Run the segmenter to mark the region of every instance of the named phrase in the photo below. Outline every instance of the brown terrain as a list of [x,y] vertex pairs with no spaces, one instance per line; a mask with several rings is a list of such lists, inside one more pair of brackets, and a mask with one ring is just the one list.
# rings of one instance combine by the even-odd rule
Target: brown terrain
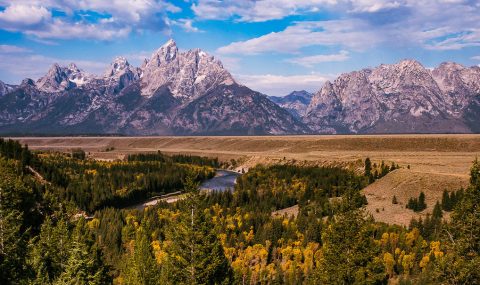
[[[394,171],[363,190],[369,202],[367,209],[378,221],[406,225],[412,218],[432,211],[435,201],[439,200],[444,189],[452,191],[468,185],[469,169],[474,158],[480,155],[480,135],[329,135],[327,136],[283,136],[193,137],[30,137],[16,138],[33,149],[68,151],[75,148],[80,148],[88,152],[91,157],[98,159],[120,159],[130,153],[161,151],[167,153],[182,153],[217,157],[221,160],[237,159],[240,163],[237,169],[247,169],[259,163],[267,164],[276,163],[292,163],[310,165],[333,165],[351,168],[359,172],[362,171],[363,161],[367,156],[375,163],[379,164],[382,160],[389,164],[394,162],[404,168]],[[417,197],[421,191],[425,192],[428,208],[418,215],[404,206],[410,197]],[[392,201],[393,194],[397,197],[399,204],[393,206]]]

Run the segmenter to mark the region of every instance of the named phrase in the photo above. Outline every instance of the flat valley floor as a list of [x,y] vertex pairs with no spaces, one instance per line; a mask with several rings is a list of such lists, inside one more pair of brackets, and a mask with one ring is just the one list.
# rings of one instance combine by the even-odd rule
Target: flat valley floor
[[[440,200],[444,190],[453,191],[468,185],[470,167],[475,157],[480,156],[480,135],[465,135],[333,135],[311,136],[240,136],[136,137],[24,137],[14,138],[33,149],[67,151],[76,148],[82,148],[92,157],[98,159],[121,159],[130,153],[161,151],[167,153],[178,153],[216,157],[222,160],[236,159],[240,162],[236,170],[247,169],[257,164],[292,163],[303,165],[336,166],[347,167],[358,172],[363,171],[363,161],[367,156],[375,163],[379,164],[383,161],[388,164],[395,163],[400,165],[403,169],[396,170],[367,187],[363,190],[368,200],[367,211],[371,213],[376,220],[394,224],[407,225],[412,217],[424,216],[432,210],[436,201]],[[417,197],[421,191],[425,191],[428,208],[419,214],[404,208],[410,197]],[[393,195],[397,196],[398,204],[392,204]]]

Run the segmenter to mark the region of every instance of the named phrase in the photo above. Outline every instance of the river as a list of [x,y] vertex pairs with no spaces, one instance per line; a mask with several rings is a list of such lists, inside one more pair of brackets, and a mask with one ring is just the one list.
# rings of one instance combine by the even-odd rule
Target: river
[[[237,172],[226,170],[218,169],[220,170],[216,170],[216,173],[214,177],[203,182],[200,186],[200,190],[220,191],[233,190],[237,179],[241,174]],[[182,199],[182,195],[183,194],[179,193],[175,195],[165,195],[161,197],[153,198],[148,199],[144,201],[131,206],[127,207],[129,209],[133,209],[142,210],[149,206],[153,206],[157,204],[162,200],[168,203],[172,203],[177,201],[178,199]]]
[[233,190],[236,182],[236,179],[241,175],[240,173],[228,170],[217,170],[216,175],[212,178],[205,181],[200,185],[200,189],[204,190],[223,191],[227,190],[228,189]]

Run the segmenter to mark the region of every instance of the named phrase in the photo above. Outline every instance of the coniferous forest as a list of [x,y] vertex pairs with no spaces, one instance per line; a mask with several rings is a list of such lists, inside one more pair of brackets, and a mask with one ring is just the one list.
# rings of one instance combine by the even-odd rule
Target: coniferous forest
[[[131,155],[120,161],[97,161],[89,159],[81,149],[70,153],[34,152],[14,141],[0,139],[0,284],[307,284],[457,284],[480,284],[480,164],[476,159],[471,167],[470,187],[454,192],[445,192],[431,214],[422,220],[413,220],[408,228],[375,222],[362,207],[368,202],[359,190],[400,166],[372,165],[369,159],[365,161],[365,173],[361,175],[342,168],[287,165],[256,166],[239,177],[232,191],[199,191],[199,183],[215,175],[215,169],[223,166],[218,160],[195,156],[179,155],[171,156],[160,153]],[[161,202],[142,211],[129,207],[147,198],[182,191],[182,198],[173,203]],[[411,210],[420,211],[425,207],[424,193],[410,203]],[[294,215],[274,216],[272,212],[298,205],[298,213]],[[448,222],[442,217],[446,212],[450,215]]]

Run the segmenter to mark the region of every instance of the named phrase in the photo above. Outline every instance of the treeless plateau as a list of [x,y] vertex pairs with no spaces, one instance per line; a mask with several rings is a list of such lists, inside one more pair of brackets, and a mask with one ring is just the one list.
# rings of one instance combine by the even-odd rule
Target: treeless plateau
[[[65,151],[80,147],[96,159],[120,159],[131,153],[161,151],[167,153],[180,153],[216,157],[222,160],[238,159],[240,163],[237,169],[247,169],[259,163],[267,164],[276,163],[292,163],[310,165],[324,165],[348,167],[358,172],[362,171],[363,161],[367,156],[375,163],[379,164],[383,161],[388,164],[394,162],[404,168],[389,174],[363,190],[368,200],[367,210],[379,221],[403,225],[407,225],[411,218],[431,212],[436,201],[440,199],[444,189],[452,191],[468,185],[469,169],[475,157],[480,156],[480,134],[413,135],[333,135],[311,136],[209,136],[143,137],[23,137],[15,138],[33,149]],[[424,190],[427,200],[427,209],[419,214],[404,208],[409,197],[416,197]],[[392,205],[393,194],[397,196],[399,204]]]

